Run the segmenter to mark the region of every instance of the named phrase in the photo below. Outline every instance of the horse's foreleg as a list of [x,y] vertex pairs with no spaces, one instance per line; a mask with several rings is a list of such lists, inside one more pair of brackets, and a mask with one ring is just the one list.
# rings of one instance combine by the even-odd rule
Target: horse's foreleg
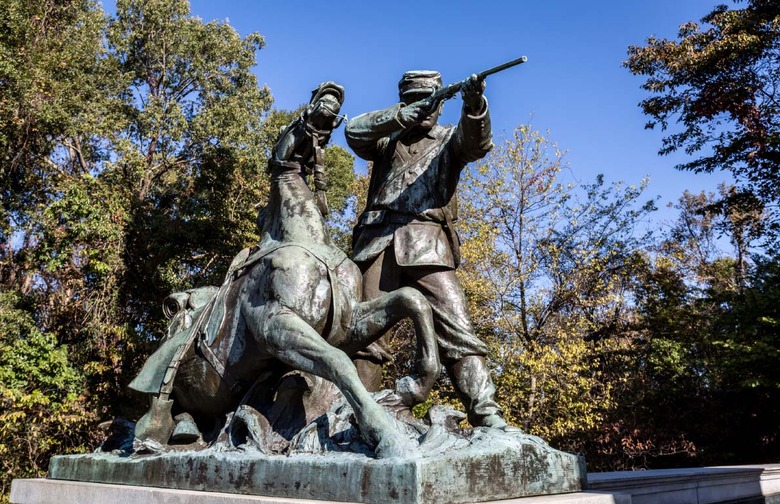
[[415,365],[418,376],[406,377],[398,381],[398,390],[405,404],[410,406],[425,401],[440,373],[441,368],[431,308],[424,295],[412,288],[404,287],[371,300],[357,304],[353,311],[351,327],[342,340],[332,343],[351,354],[371,344],[401,320],[408,317],[412,319],[415,328],[417,351]]
[[361,383],[354,365],[348,356],[342,351],[326,342],[317,332],[297,315],[291,312],[282,312],[273,316],[265,323],[263,328],[264,340],[270,352],[277,358],[293,368],[319,376],[332,382],[338,387],[354,410],[362,434],[368,443],[375,447],[378,457],[386,457],[406,455],[411,453],[410,441],[404,438],[393,423],[388,413],[377,404]]

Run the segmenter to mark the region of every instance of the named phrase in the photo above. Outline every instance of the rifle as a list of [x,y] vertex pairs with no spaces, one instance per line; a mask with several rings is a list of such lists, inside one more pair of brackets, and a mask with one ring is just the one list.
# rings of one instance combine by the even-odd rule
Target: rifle
[[[426,101],[430,104],[427,108],[434,108],[440,101],[444,101],[453,98],[456,93],[460,91],[468,79],[467,79],[445,86],[435,91],[428,97],[420,101]],[[487,77],[491,75],[526,62],[528,57],[522,56],[519,58],[486,70],[477,74],[478,81],[482,81]]]

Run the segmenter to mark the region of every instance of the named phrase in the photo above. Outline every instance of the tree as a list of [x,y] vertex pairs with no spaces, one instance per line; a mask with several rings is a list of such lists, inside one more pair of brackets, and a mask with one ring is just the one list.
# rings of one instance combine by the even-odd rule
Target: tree
[[268,88],[260,88],[252,71],[256,53],[264,44],[262,37],[253,33],[242,39],[227,23],[202,21],[189,16],[189,3],[182,0],[157,0],[150,2],[127,0],[117,2],[117,16],[108,29],[109,47],[125,83],[123,94],[124,120],[111,136],[112,159],[105,163],[101,176],[119,189],[119,196],[126,201],[127,216],[123,301],[133,309],[127,315],[134,324],[157,326],[159,300],[170,291],[206,282],[219,282],[234,253],[258,238],[255,224],[256,204],[262,203],[267,193],[262,121],[272,102]]
[[[747,0],[743,8],[733,9],[721,4],[702,19],[703,27],[695,23],[682,24],[676,41],[651,37],[644,47],[630,47],[626,66],[634,74],[648,77],[642,87],[653,95],[639,104],[649,117],[648,128],[660,125],[664,131],[675,121],[682,129],[664,138],[661,155],[680,150],[697,157],[677,167],[698,172],[731,171],[738,187],[721,187],[717,196],[684,194],[680,201],[680,219],[663,242],[646,257],[646,272],[637,280],[638,336],[635,347],[641,366],[624,392],[639,413],[631,422],[615,422],[614,439],[636,448],[629,457],[641,464],[687,465],[694,456],[700,465],[768,461],[777,456],[777,376],[778,344],[774,275],[777,270],[777,256],[760,257],[751,245],[763,237],[769,250],[776,246],[780,230],[780,144],[777,89],[780,82],[780,5],[770,0]],[[723,253],[718,245],[726,237],[733,245],[733,254]]]
[[[53,216],[57,210],[47,206],[62,194],[65,180],[83,175],[83,164],[95,158],[93,136],[82,134],[89,128],[98,133],[96,117],[105,116],[111,99],[111,75],[102,45],[105,17],[95,3],[89,0],[27,2],[8,0],[0,13],[0,458],[0,501],[5,499],[12,477],[40,476],[52,454],[87,450],[95,443],[92,423],[97,419],[80,358],[63,343],[69,335],[53,328],[51,313],[70,311],[61,304],[74,305],[68,283],[71,271],[63,268],[58,276],[63,283],[58,295],[49,297],[52,273],[67,251],[59,255],[47,252],[39,231],[43,212]],[[63,229],[57,224],[48,230],[51,235],[59,234]]]
[[628,48],[629,58],[623,64],[634,74],[648,77],[642,87],[653,95],[639,103],[650,120],[645,127],[652,128],[658,125],[665,131],[673,121],[679,123],[683,129],[664,138],[661,155],[681,150],[699,157],[681,164],[677,168],[698,172],[731,171],[740,185],[740,192],[753,193],[773,208],[775,231],[778,225],[777,206],[780,201],[780,106],[777,93],[780,82],[780,6],[775,0],[747,0],[744,9],[730,9],[724,5],[718,6],[701,20],[704,26],[691,22],[681,25],[677,40],[650,37],[644,47],[632,46]]
[[53,451],[72,451],[93,440],[94,421],[128,414],[132,418],[143,405],[128,401],[126,386],[161,333],[160,302],[169,292],[198,284],[220,282],[233,254],[257,241],[256,212],[267,196],[266,157],[268,134],[262,122],[272,103],[269,89],[259,87],[252,70],[263,41],[256,33],[243,38],[224,22],[205,23],[189,15],[188,3],[182,0],[118,1],[116,18],[110,20],[93,0],[25,2],[9,0],[0,15],[0,291],[9,295],[0,299],[2,402],[0,451],[22,441],[37,444],[38,457],[24,462],[4,452],[4,486],[10,470],[16,475],[40,474]]
[[643,187],[605,186],[602,176],[593,184],[577,187],[560,182],[563,155],[548,139],[524,125],[514,131],[514,136],[493,151],[486,163],[466,172],[460,192],[462,213],[458,230],[463,238],[464,263],[459,270],[470,301],[475,323],[492,350],[498,393],[508,420],[565,448],[578,449],[585,433],[594,429],[612,404],[610,385],[602,380],[599,356],[611,343],[610,337],[625,327],[630,311],[630,281],[635,252],[642,246],[645,236],[635,236],[635,227],[654,207],[653,202],[639,203]]
[[102,13],[92,0],[82,0],[29,2],[10,0],[4,3],[0,18],[0,281],[5,286],[17,285],[25,292],[29,291],[33,279],[24,275],[25,265],[16,262],[27,258],[15,256],[12,240],[22,241],[22,249],[33,242],[30,229],[34,224],[34,210],[44,206],[55,191],[56,180],[64,175],[83,173],[83,166],[94,155],[93,142],[79,133],[95,125],[95,118],[105,114],[112,74],[107,67],[101,42],[105,20]]
[[[652,248],[642,255],[634,285],[636,314],[631,325],[631,344],[625,350],[606,356],[610,382],[622,384],[615,391],[615,400],[630,407],[614,409],[591,448],[591,458],[616,469],[767,462],[777,455],[777,374],[775,370],[780,348],[776,325],[776,291],[771,280],[777,270],[775,261],[755,260],[749,229],[761,220],[761,215],[746,216],[741,209],[727,208],[724,216],[714,205],[733,189],[722,185],[719,195],[685,193],[678,202],[679,219]],[[735,250],[722,250],[727,237]]]
[[[681,220],[686,220],[685,229],[704,230],[696,234],[710,235],[702,241],[714,243],[713,236],[728,239],[732,247],[731,254],[712,247],[711,252],[694,259],[693,275],[678,274],[688,291],[686,302],[676,303],[694,325],[661,336],[672,342],[682,344],[691,357],[683,361],[683,371],[695,385],[697,399],[706,401],[709,413],[705,417],[693,416],[684,426],[690,433],[688,437],[696,443],[702,463],[744,463],[773,460],[780,448],[777,442],[776,403],[780,377],[776,371],[780,352],[780,342],[777,331],[777,291],[776,287],[777,259],[759,255],[752,244],[759,238],[763,214],[747,213],[740,207],[713,208],[712,202],[723,199],[734,189],[724,185],[719,190],[719,195],[684,195],[681,199]],[[663,247],[674,252],[674,256],[684,260],[686,253],[669,242],[687,234],[677,226]],[[659,330],[671,326],[675,321],[657,323],[648,312],[648,333],[657,338]]]
[[0,290],[0,502],[8,494],[12,478],[32,477],[39,476],[46,467],[51,456],[65,452],[88,451],[90,442],[95,442],[89,424],[95,421],[95,414],[86,407],[83,375],[69,361],[67,347],[59,345],[53,335],[42,333],[36,326],[31,312],[23,305],[21,295]]

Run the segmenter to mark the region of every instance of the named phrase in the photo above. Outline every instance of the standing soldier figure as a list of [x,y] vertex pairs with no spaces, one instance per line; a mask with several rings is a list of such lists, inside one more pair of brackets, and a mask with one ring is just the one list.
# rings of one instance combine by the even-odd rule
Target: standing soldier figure
[[[441,74],[434,71],[411,71],[405,73],[399,84],[400,103],[386,109],[367,113],[351,119],[346,128],[347,142],[359,157],[373,162],[366,207],[360,217],[353,234],[353,259],[362,269],[364,299],[368,300],[403,286],[415,287],[426,296],[432,307],[441,357],[473,426],[507,428],[500,408],[494,400],[495,389],[485,362],[487,347],[475,334],[468,314],[465,296],[455,272],[460,259],[458,238],[453,227],[457,214],[456,190],[461,171],[467,163],[483,158],[493,147],[487,100],[483,97],[484,80],[473,74],[461,87],[463,105],[460,121],[454,129],[436,125],[444,100],[430,100],[432,93],[442,87]],[[382,345],[374,344],[357,364],[364,382],[369,389],[377,389],[381,381],[381,364],[390,358]]]

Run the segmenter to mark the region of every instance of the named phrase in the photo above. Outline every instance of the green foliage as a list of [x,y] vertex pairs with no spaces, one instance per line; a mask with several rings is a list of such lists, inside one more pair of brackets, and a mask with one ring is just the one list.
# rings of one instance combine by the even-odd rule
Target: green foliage
[[[9,448],[10,439],[26,439],[31,451],[8,456],[2,479],[40,473],[52,453],[72,451],[89,438],[88,422],[125,414],[134,417],[138,408],[127,397],[126,386],[161,333],[160,302],[173,290],[220,281],[235,252],[257,241],[256,207],[267,199],[268,181],[264,171],[270,142],[263,121],[272,101],[268,88],[259,87],[252,69],[264,40],[256,33],[242,38],[225,22],[206,23],[190,16],[187,1],[119,1],[115,19],[108,19],[95,1],[83,0],[28,2],[8,0],[0,13],[0,195],[0,292],[17,292],[19,298],[3,299],[3,317],[15,317],[0,335],[4,338],[2,445]],[[57,376],[57,394],[48,388]],[[19,382],[26,373],[34,378]]]
[[[716,464],[770,461],[780,453],[777,430],[777,373],[778,343],[776,328],[776,283],[765,281],[775,274],[779,258],[756,256],[754,242],[776,246],[780,224],[776,208],[780,197],[777,165],[780,160],[778,105],[775,94],[780,74],[780,6],[774,1],[747,0],[740,9],[718,6],[698,23],[682,24],[676,41],[650,37],[644,47],[629,47],[629,58],[624,64],[632,73],[646,77],[643,88],[653,95],[639,104],[650,119],[646,127],[668,129],[674,122],[680,127],[664,139],[661,155],[681,150],[697,157],[677,167],[702,173],[728,169],[736,178],[738,188],[722,186],[717,195],[685,193],[679,202],[680,218],[667,235],[642,258],[644,264],[635,286],[637,309],[631,352],[615,352],[605,361],[616,380],[623,375],[621,395],[633,405],[635,416],[612,417],[594,450],[607,457],[623,453],[625,466],[670,465]],[[724,253],[719,246],[727,239],[733,247],[732,253]]]
[[346,251],[350,250],[352,230],[355,223],[357,201],[355,195],[359,189],[354,169],[354,156],[340,146],[334,145],[327,148],[325,152],[325,161],[328,178],[328,187],[327,196],[330,213],[328,217],[329,231],[334,242],[341,248]]
[[731,171],[743,187],[741,191],[758,195],[763,201],[776,204],[780,200],[778,164],[780,160],[780,110],[775,91],[780,83],[780,4],[771,0],[749,0],[742,9],[730,9],[724,5],[719,6],[702,19],[703,26],[690,22],[680,26],[678,39],[673,41],[651,37],[644,47],[633,46],[629,48],[629,59],[623,64],[634,74],[648,77],[642,87],[653,95],[640,103],[645,114],[651,118],[648,128],[660,125],[665,131],[671,122],[679,123],[683,130],[666,136],[660,153],[665,154],[680,150],[701,156],[678,167],[696,172]]
[[2,470],[0,481],[0,494],[6,495],[12,478],[43,476],[50,457],[59,453],[87,450],[91,439],[85,427],[94,420],[94,415],[85,408],[83,376],[69,363],[67,347],[58,345],[54,335],[42,333],[36,326],[32,315],[21,303],[21,297],[16,293],[0,291],[0,466]]
[[[98,248],[112,240],[112,231],[104,226],[113,215],[96,213],[85,198],[90,189],[81,189],[73,180],[89,180],[89,165],[99,159],[97,135],[100,121],[112,119],[106,109],[111,101],[110,75],[102,46],[104,16],[95,3],[89,0],[28,2],[8,0],[0,13],[0,148],[0,378],[0,457],[3,469],[0,487],[5,495],[13,477],[42,476],[52,454],[86,450],[94,442],[89,425],[95,421],[97,409],[90,396],[89,379],[80,370],[90,359],[86,358],[79,331],[94,306],[96,318],[102,309],[93,302],[97,294],[84,288],[85,282],[96,284],[112,262],[111,250],[83,248],[91,239]],[[104,224],[102,230],[88,230],[88,222]]]
[[261,120],[272,102],[267,88],[260,88],[251,69],[255,62],[255,54],[265,43],[257,33],[241,38],[230,25],[219,22],[205,23],[189,16],[188,2],[180,0],[159,0],[148,2],[128,0],[117,2],[117,17],[107,28],[111,54],[126,86],[122,94],[124,120],[112,138],[113,155],[101,175],[127,196],[129,217],[124,255],[128,283],[122,300],[131,307],[131,320],[154,333],[160,299],[172,290],[219,281],[235,252],[257,240],[255,223],[256,205],[263,202],[269,186],[264,171],[267,147]]
[[[101,39],[104,18],[92,0],[81,0],[28,2],[7,0],[0,14],[0,80],[3,84],[0,106],[0,167],[0,179],[4,210],[13,213],[25,205],[35,204],[42,195],[36,194],[45,180],[57,166],[49,158],[58,147],[80,151],[83,156],[89,156],[86,147],[70,143],[64,146],[59,143],[63,134],[75,132],[81,123],[90,121],[90,114],[98,112],[102,104],[104,87]],[[62,168],[77,169],[82,167],[78,161]]]
[[461,219],[458,230],[464,240],[461,275],[478,328],[491,347],[499,397],[509,420],[568,449],[578,449],[583,435],[593,430],[613,403],[609,385],[601,377],[599,356],[610,343],[610,337],[626,326],[630,308],[630,277],[635,265],[634,255],[647,238],[634,236],[634,225],[655,208],[652,202],[639,203],[643,187],[606,186],[601,177],[593,184],[578,188],[558,181],[563,167],[562,154],[547,138],[523,125],[508,140],[493,151],[487,162],[467,172],[461,184]]
[[325,163],[327,168],[328,180],[328,201],[331,211],[335,213],[344,213],[347,209],[348,201],[353,195],[355,175],[354,168],[354,156],[340,146],[335,145],[327,148],[325,152]]
[[[770,280],[777,272],[777,259],[762,259],[755,263],[749,262],[751,242],[744,223],[753,221],[736,209],[738,215],[716,213],[714,205],[715,195],[685,193],[678,204],[679,220],[659,243],[642,256],[643,264],[635,281],[636,314],[629,347],[605,356],[606,372],[616,387],[620,401],[631,405],[631,415],[618,409],[606,421],[596,443],[590,447],[596,458],[608,467],[617,468],[754,463],[773,460],[779,451],[775,406],[780,385],[776,368],[780,341],[771,323],[777,310],[777,282]],[[719,249],[717,237],[727,237],[734,247],[732,255]],[[722,187],[721,195],[730,189]]]

